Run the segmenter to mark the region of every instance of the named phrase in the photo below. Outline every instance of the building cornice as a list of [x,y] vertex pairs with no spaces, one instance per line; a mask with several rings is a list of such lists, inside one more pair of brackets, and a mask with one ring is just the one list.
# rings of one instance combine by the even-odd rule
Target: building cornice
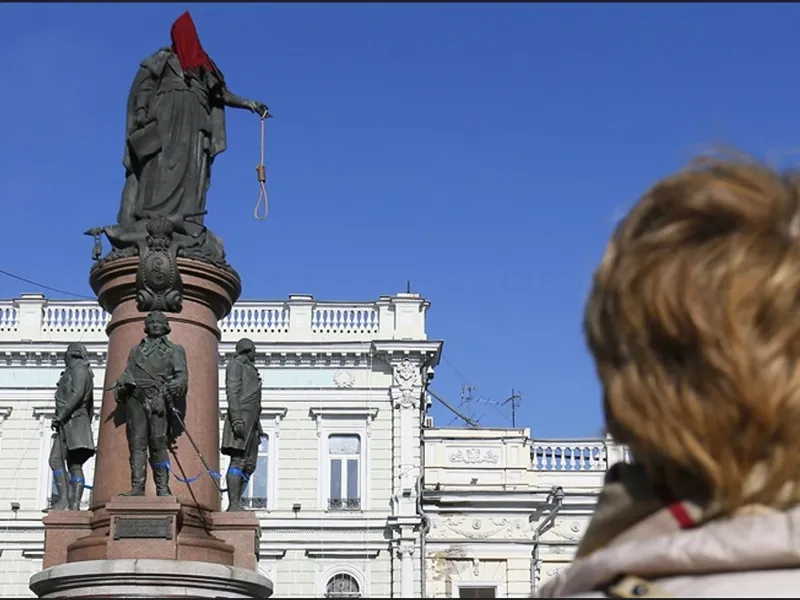
[[[302,367],[323,368],[344,366],[368,368],[373,366],[376,358],[410,355],[420,356],[430,367],[438,363],[443,342],[424,341],[344,342],[288,342],[262,343],[257,345],[256,366],[269,368]],[[63,354],[68,342],[20,342],[0,343],[0,367],[38,366],[63,368]],[[106,362],[107,341],[85,343],[91,364],[95,367],[104,367]],[[219,346],[219,363],[222,368],[235,355],[235,342],[221,342]]]
[[444,342],[440,340],[428,340],[424,341],[412,340],[376,340],[371,343],[373,352],[385,360],[394,360],[412,356],[418,356],[423,359],[424,365],[428,367],[434,367],[438,365],[440,360]]

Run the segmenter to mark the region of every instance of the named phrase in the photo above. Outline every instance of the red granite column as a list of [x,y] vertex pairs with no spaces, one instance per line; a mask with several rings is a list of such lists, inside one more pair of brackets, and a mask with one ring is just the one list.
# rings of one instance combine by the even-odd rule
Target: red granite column
[[[200,261],[177,259],[184,285],[184,300],[182,313],[166,313],[171,326],[170,340],[186,348],[189,381],[185,418],[187,429],[213,470],[219,471],[219,390],[218,345],[220,334],[216,322],[227,315],[241,292],[241,283],[236,273]],[[138,259],[134,257],[109,261],[93,269],[90,282],[102,307],[112,315],[107,328],[109,339],[104,389],[112,388],[125,367],[129,350],[143,339],[145,314],[137,311],[135,299],[135,281]],[[116,413],[117,405],[112,391],[104,391],[102,402],[92,505],[92,511],[100,509],[115,496],[130,489],[129,455],[123,415]],[[206,474],[190,485],[171,479],[171,491],[181,504],[207,511],[220,511],[220,495],[212,479]],[[171,461],[173,471],[183,477],[191,477],[206,471],[185,433],[177,439],[177,450]],[[147,496],[155,495],[152,473],[148,469]]]

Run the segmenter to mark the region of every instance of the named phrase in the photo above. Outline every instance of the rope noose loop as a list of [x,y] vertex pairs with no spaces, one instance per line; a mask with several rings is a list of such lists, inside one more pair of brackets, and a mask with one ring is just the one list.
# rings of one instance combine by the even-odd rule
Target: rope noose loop
[[[261,117],[261,148],[260,163],[256,167],[259,184],[259,195],[253,213],[254,218],[259,221],[265,220],[268,216],[269,212],[269,205],[268,196],[266,188],[265,149],[265,125],[268,114],[265,112]],[[259,209],[263,202],[263,212],[259,215]]]

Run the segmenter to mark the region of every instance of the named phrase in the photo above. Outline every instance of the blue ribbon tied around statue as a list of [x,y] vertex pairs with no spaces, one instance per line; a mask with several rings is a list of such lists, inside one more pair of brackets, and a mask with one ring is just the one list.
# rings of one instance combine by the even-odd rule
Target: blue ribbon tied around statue
[[[219,483],[222,477],[220,473],[213,470],[209,470],[201,472],[194,477],[184,478],[179,475],[173,470],[169,461],[165,461],[154,465],[154,467],[163,466],[168,470],[177,481],[190,485],[206,474],[212,477],[217,483],[217,487],[221,493],[227,493],[228,489],[223,489]],[[238,475],[246,482],[250,480],[250,476],[237,467],[231,467],[227,470],[229,474]]]

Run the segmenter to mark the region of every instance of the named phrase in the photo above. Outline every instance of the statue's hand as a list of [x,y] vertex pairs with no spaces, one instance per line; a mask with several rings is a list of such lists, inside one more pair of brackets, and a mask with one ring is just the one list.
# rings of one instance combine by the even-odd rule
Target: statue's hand
[[268,106],[261,102],[254,100],[250,100],[248,103],[248,109],[262,118],[267,118],[271,117]]
[[145,125],[147,117],[147,113],[145,109],[136,109],[135,118],[135,124],[137,128],[141,128]]
[[171,396],[176,397],[180,395],[182,391],[182,385],[178,382],[174,381],[170,381],[166,387],[167,391]]
[[237,438],[244,439],[246,433],[244,423],[241,421],[237,421],[232,423],[232,427],[234,434]]
[[118,380],[114,388],[114,394],[115,400],[119,403],[123,403],[131,394],[136,385],[132,382],[127,380]]

